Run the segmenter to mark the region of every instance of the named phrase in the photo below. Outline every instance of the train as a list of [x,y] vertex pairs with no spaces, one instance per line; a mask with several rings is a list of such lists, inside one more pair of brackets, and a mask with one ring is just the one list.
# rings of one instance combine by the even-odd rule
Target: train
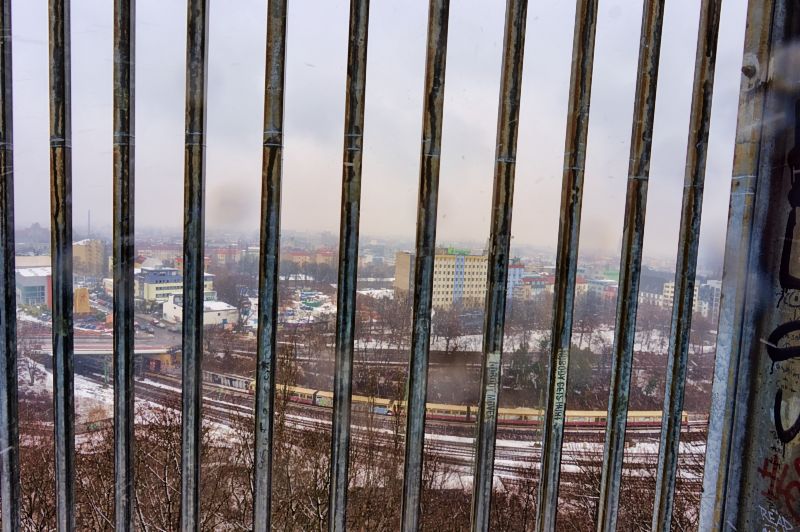
[[[285,396],[291,402],[326,408],[333,408],[333,392],[279,384],[276,391],[281,397]],[[439,421],[474,422],[479,408],[473,405],[465,405],[426,403],[426,419]],[[405,402],[386,398],[352,395],[352,411],[381,415],[394,416],[402,414],[405,409]],[[255,387],[254,379],[247,377],[203,371],[203,381],[219,389],[252,395]],[[502,407],[498,409],[498,423],[503,425],[536,426],[542,424],[544,412],[540,409],[521,407],[508,408]],[[606,410],[596,411],[566,410],[565,424],[575,428],[601,428],[606,426],[607,414]],[[657,428],[661,427],[662,411],[629,411],[627,426],[633,428]],[[681,420],[682,424],[689,424],[689,414],[682,411]]]

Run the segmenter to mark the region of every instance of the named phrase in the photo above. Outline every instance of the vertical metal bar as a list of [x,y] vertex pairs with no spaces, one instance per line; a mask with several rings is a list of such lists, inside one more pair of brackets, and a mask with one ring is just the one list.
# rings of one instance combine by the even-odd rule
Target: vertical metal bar
[[287,0],[270,0],[268,4],[262,171],[262,193],[259,271],[258,346],[256,380],[254,485],[255,489],[253,530],[269,532],[271,521],[271,485],[275,376],[277,353],[276,335],[277,331],[280,230],[285,66],[286,50]]
[[429,6],[423,117],[418,200],[412,338],[408,387],[409,387],[401,529],[406,532],[415,532],[419,528],[420,506],[420,496],[422,479],[426,406],[430,341],[433,276],[435,253],[439,178],[449,12],[450,0],[431,0]]
[[0,90],[0,251],[0,351],[0,377],[2,381],[0,388],[0,447],[3,451],[0,455],[0,516],[4,531],[18,530],[20,526],[19,508],[20,498],[17,372],[15,259],[14,212],[12,73],[12,49],[11,0],[3,0],[0,4]]
[[728,500],[729,467],[737,451],[734,445],[735,426],[742,403],[738,402],[738,394],[744,338],[744,324],[752,310],[745,305],[748,281],[748,269],[752,259],[754,236],[754,213],[760,163],[762,136],[769,133],[769,128],[762,128],[767,111],[766,107],[770,57],[773,35],[772,23],[776,7],[775,0],[749,1],[744,39],[742,69],[728,219],[713,386],[712,390],[699,525],[700,530],[720,529],[728,526],[728,515],[736,513],[737,499]]
[[675,287],[667,368],[654,508],[651,528],[655,531],[670,531],[678,458],[684,394],[692,316],[704,184],[710,124],[719,23],[722,0],[703,0],[700,15],[685,173],[678,252],[676,263]]
[[639,283],[640,279],[647,193],[649,173],[664,6],[664,0],[645,0],[643,13],[628,178],[617,306],[617,321],[615,331],[605,446],[597,519],[597,530],[614,531],[616,526],[628,407]]
[[502,366],[502,357],[508,269],[510,251],[511,225],[518,132],[527,8],[527,0],[508,0],[506,10],[496,149],[486,301],[484,322],[483,357],[481,380],[481,396],[478,418],[473,486],[471,525],[473,531],[488,530],[490,514],[498,403]]
[[52,316],[55,441],[56,518],[57,529],[61,531],[73,530],[75,525],[74,506],[74,420],[73,365],[74,344],[73,331],[72,227],[71,91],[70,0],[49,0],[50,136],[52,294]]
[[133,332],[134,192],[134,145],[135,21],[136,0],[115,0],[114,5],[114,227],[113,258],[114,298],[114,491],[116,530],[132,530],[133,526],[133,429],[134,417],[133,354],[134,343]]
[[209,0],[188,0],[187,33],[185,140],[184,229],[182,372],[183,381],[182,412],[182,465],[181,530],[199,530],[200,455],[202,388],[203,325],[204,305],[204,213],[206,100]]
[[537,504],[536,531],[554,530],[556,523],[560,470],[573,317],[584,175],[589,118],[598,0],[578,0],[576,6],[570,88],[566,135],[559,231],[553,302],[553,323],[546,406],[544,414],[544,426],[541,471]]
[[363,132],[366,78],[369,0],[351,0],[350,5],[343,166],[337,298],[333,424],[330,475],[329,531],[342,532],[346,531],[346,509],[347,499],[354,331],[356,299]]
[[115,483],[115,529],[124,531],[133,530],[134,472],[133,452],[134,438],[134,287],[133,270],[134,266],[135,112],[135,0],[114,0],[114,29],[113,170],[114,174],[113,211],[113,301],[114,413]]

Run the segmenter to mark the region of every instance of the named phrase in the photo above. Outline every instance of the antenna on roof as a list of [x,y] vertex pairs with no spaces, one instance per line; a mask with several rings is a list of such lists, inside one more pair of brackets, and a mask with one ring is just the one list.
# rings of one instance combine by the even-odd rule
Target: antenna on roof
[[90,208],[87,212],[87,239],[92,237],[91,236],[91,211]]

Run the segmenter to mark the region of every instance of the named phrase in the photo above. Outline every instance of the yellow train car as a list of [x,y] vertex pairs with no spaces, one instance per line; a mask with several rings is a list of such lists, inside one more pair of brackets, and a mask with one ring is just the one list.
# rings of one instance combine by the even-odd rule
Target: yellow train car
[[[478,413],[478,405],[462,405],[435,403],[426,403],[426,418],[430,420],[474,422]],[[384,398],[355,395],[352,398],[353,410],[359,412],[370,412],[380,415],[397,415],[406,412],[406,402]],[[288,394],[289,401],[329,408],[333,407],[333,392],[293,386],[285,386],[278,384],[276,388],[277,394]],[[544,414],[543,410],[535,408],[515,407],[515,408],[498,408],[498,425],[514,425],[537,426],[543,424]],[[203,371],[204,381],[216,387],[253,393],[255,384],[252,378]],[[567,410],[565,416],[565,424],[571,427],[605,427],[607,418],[607,410]],[[633,428],[660,427],[662,416],[660,409],[651,411],[629,411],[627,426]],[[681,424],[688,424],[690,420],[687,412],[681,414]]]
[[511,424],[536,424],[542,421],[543,411],[539,409],[519,407],[515,408],[500,408],[498,411],[498,420],[500,423]]
[[318,391],[308,388],[277,385],[276,388],[276,392],[281,395],[285,393],[287,394],[290,401],[306,404],[315,404],[315,396]]
[[465,405],[441,404],[436,403],[427,403],[426,408],[426,415],[427,419],[446,420],[459,420],[466,421],[474,419],[476,411],[473,406]]

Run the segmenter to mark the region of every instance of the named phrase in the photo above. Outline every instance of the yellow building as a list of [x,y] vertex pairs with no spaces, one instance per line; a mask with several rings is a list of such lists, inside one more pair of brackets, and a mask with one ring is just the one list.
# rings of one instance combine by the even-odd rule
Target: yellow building
[[99,277],[103,275],[105,260],[105,247],[102,241],[93,239],[86,239],[73,243],[73,263],[74,273],[78,275],[82,275]]
[[395,292],[399,295],[403,295],[407,296],[413,292],[413,285],[414,281],[413,276],[415,255],[408,252],[397,252],[395,259],[395,277],[394,284]]
[[334,250],[328,249],[322,250],[317,250],[314,255],[314,263],[322,265],[327,265],[332,267],[336,267],[338,260],[338,252]]
[[280,254],[280,262],[289,262],[299,267],[302,267],[313,262],[313,258],[311,254],[305,251],[299,250],[289,250],[281,249]]
[[[486,293],[488,258],[486,254],[471,254],[467,251],[453,248],[437,248],[434,260],[434,270],[432,304],[434,308],[449,308],[457,304],[467,307],[475,307],[483,304]],[[395,266],[395,293],[409,295],[413,290],[413,274],[415,267],[415,254],[407,252],[397,252]]]
[[79,315],[87,314],[91,312],[88,288],[84,287],[76,287],[74,290],[73,306],[74,314]]

